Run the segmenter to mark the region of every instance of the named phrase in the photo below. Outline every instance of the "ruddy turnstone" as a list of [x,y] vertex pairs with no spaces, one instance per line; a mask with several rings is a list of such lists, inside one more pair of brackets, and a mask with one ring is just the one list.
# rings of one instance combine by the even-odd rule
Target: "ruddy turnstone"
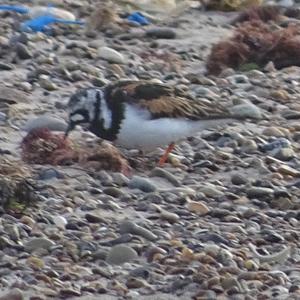
[[102,88],[89,88],[81,89],[71,96],[68,104],[69,112],[69,126],[66,132],[66,137],[73,128],[77,125],[87,125],[89,130],[100,138],[111,141],[126,148],[144,150],[152,150],[160,146],[169,145],[165,153],[159,161],[159,165],[163,164],[174,147],[174,143],[184,138],[194,135],[201,130],[211,128],[223,123],[227,123],[233,120],[232,116],[228,109],[215,103],[210,104],[194,100],[185,93],[175,87],[149,81],[131,81],[127,80],[109,84]]

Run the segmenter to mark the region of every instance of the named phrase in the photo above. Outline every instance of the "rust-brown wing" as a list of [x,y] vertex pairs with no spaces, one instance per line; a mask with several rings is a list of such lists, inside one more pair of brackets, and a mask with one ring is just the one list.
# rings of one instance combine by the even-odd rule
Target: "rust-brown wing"
[[189,95],[178,89],[163,84],[150,82],[151,81],[121,81],[111,85],[106,88],[106,97],[109,106],[113,106],[115,102],[126,102],[148,110],[151,114],[153,119],[166,117],[175,118],[186,118],[194,120],[207,119],[212,119],[229,118],[230,114],[226,108],[217,103],[206,103],[192,99]]

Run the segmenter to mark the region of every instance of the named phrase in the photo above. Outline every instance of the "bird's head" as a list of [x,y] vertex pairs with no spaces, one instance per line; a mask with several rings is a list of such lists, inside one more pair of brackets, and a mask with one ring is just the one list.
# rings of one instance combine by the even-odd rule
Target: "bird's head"
[[68,104],[68,110],[69,114],[68,127],[65,133],[66,138],[70,132],[78,125],[85,127],[89,127],[90,124],[93,120],[95,116],[97,109],[99,109],[103,97],[103,93],[100,89],[90,88],[85,88],[87,89],[82,89],[78,91],[70,97]]

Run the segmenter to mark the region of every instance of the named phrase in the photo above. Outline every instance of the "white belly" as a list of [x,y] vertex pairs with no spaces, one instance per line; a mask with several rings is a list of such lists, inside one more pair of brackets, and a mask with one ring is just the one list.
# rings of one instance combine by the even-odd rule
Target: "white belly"
[[192,121],[185,119],[162,118],[151,120],[148,112],[144,111],[139,111],[134,108],[127,106],[125,113],[126,117],[122,122],[120,131],[116,143],[126,148],[132,149],[151,150],[161,146],[165,146],[173,142],[176,142],[182,139],[193,135],[202,129],[208,128],[215,124],[215,121]]

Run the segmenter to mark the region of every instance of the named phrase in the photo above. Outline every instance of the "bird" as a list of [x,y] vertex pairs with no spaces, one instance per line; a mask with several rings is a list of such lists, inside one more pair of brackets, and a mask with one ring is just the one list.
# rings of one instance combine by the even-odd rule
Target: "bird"
[[158,165],[163,167],[170,153],[175,148],[175,143],[189,137],[194,136],[197,132],[215,127],[221,124],[226,124],[233,121],[234,117],[228,109],[218,103],[213,103],[196,100],[186,92],[174,86],[152,80],[118,80],[99,88],[93,87],[81,88],[71,95],[67,106],[69,111],[68,122],[68,127],[65,133],[65,139],[76,126],[80,125],[102,139],[110,141],[116,145],[129,149],[137,149],[143,151],[151,151],[163,146],[167,146],[165,153],[160,159]]

